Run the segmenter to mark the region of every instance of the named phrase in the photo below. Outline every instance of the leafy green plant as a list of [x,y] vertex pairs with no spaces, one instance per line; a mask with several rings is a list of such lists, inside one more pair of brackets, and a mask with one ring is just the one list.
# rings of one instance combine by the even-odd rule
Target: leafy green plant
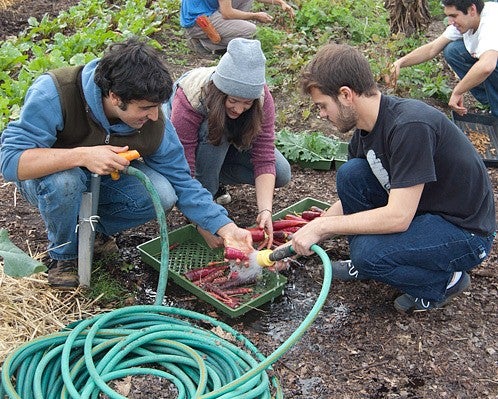
[[335,159],[341,149],[341,141],[326,136],[319,132],[312,132],[306,131],[297,133],[284,129],[276,133],[276,138],[275,145],[287,160],[294,162],[304,161],[309,162]]
[[[35,18],[29,18],[29,27],[17,37],[0,42],[0,132],[4,129],[8,121],[16,118],[27,90],[35,78],[50,69],[71,65],[81,65],[101,55],[103,50],[112,42],[123,40],[133,35],[150,38],[153,34],[157,33],[163,24],[178,23],[179,0],[158,0],[154,1],[140,0],[115,1],[110,4],[104,0],[81,0],[78,4],[61,13],[53,19],[46,15],[39,21]],[[152,44],[160,47],[158,43],[151,40]]]

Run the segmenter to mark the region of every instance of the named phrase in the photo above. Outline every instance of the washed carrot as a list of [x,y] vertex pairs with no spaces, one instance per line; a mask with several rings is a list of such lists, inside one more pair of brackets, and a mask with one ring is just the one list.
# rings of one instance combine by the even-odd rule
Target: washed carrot
[[258,227],[254,227],[252,228],[246,228],[251,234],[253,242],[259,242],[264,241],[267,237],[267,236],[266,232],[262,229]]
[[309,209],[310,211],[324,213],[325,211],[325,210],[317,206],[311,206]]
[[[138,151],[134,150],[131,150],[123,152],[116,154],[130,161],[140,158],[140,155]],[[112,172],[111,171],[111,176],[112,180],[118,180],[120,176],[119,172],[120,171],[116,170]]]
[[247,254],[240,250],[232,247],[225,247],[225,251],[224,255],[225,259],[234,260],[241,260],[241,261],[249,259]]

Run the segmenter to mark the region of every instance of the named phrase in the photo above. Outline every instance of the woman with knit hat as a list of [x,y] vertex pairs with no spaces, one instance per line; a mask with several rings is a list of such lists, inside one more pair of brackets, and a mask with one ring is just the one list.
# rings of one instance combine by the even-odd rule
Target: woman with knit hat
[[265,229],[272,238],[272,226],[271,219],[274,188],[286,185],[291,179],[290,164],[274,146],[274,133],[275,111],[273,99],[265,80],[265,58],[259,41],[237,38],[229,42],[227,50],[216,67],[202,67],[187,71],[174,85],[174,90],[169,102],[170,118],[183,145],[192,174],[207,189],[211,192],[218,203],[230,201],[229,195],[219,196],[220,184],[250,184],[255,186],[258,212],[255,216],[257,225]]

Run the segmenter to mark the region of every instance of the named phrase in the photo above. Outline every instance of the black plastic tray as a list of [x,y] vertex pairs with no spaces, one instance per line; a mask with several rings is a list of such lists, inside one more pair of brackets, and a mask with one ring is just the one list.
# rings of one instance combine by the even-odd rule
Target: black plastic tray
[[468,114],[461,116],[453,112],[452,114],[452,118],[455,124],[461,128],[467,136],[472,132],[483,134],[489,137],[489,144],[484,153],[480,153],[486,166],[494,167],[498,167],[498,119],[490,115]]

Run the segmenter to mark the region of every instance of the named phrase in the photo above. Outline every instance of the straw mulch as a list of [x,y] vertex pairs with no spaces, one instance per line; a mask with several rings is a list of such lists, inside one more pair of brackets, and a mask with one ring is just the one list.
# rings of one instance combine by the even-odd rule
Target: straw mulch
[[57,332],[72,322],[93,316],[106,311],[97,305],[98,298],[94,300],[86,299],[81,288],[70,291],[58,291],[49,287],[44,274],[38,274],[27,278],[17,279],[7,276],[4,272],[3,265],[0,261],[0,363],[4,361],[7,355],[24,343],[30,341],[35,338]]
[[0,0],[0,9],[5,9],[9,7],[9,6],[15,2],[15,0]]

